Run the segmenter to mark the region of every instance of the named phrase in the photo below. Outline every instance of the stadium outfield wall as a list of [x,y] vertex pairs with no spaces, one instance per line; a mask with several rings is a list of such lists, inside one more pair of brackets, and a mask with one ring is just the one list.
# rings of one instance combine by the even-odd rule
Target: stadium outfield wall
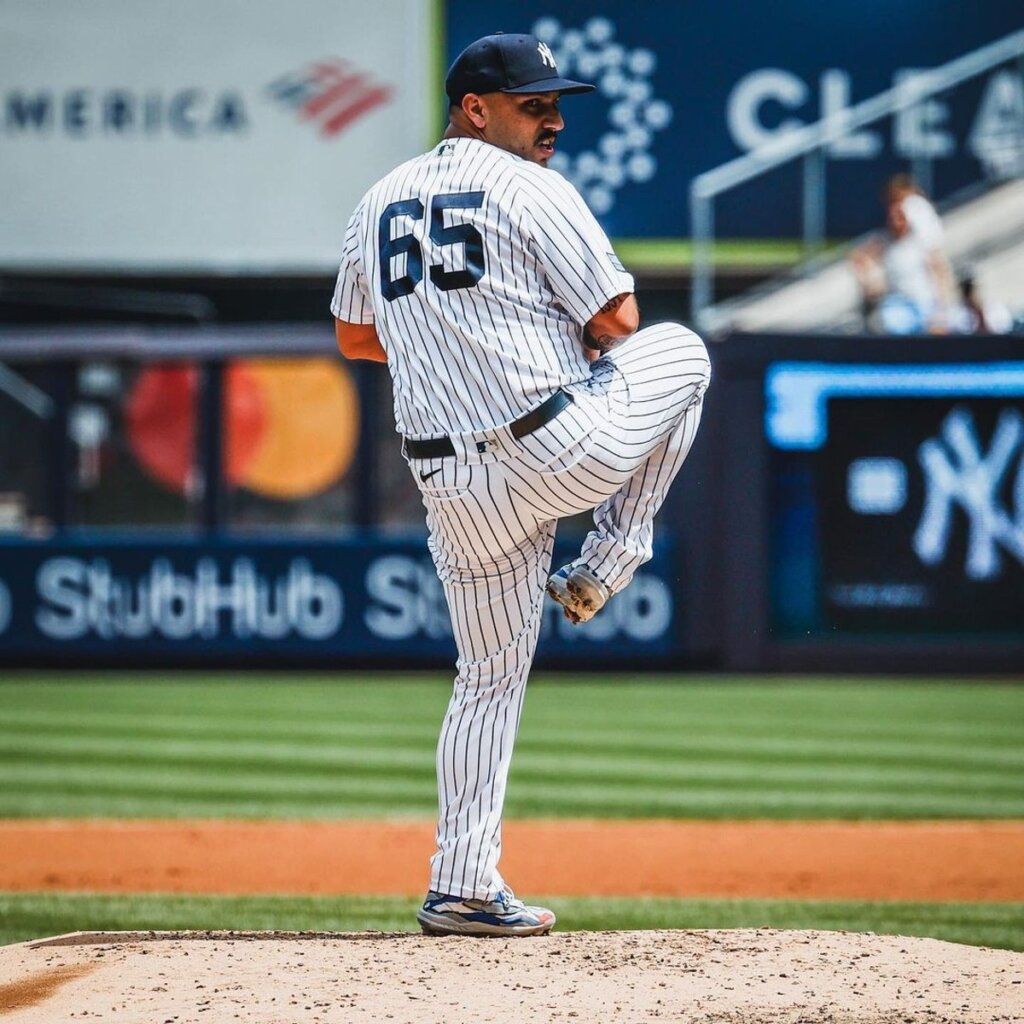
[[[333,356],[329,328],[103,330],[76,349],[81,332],[27,328],[0,335],[0,434],[0,522],[0,664],[193,664],[449,665],[455,655],[444,603],[426,550],[421,509],[391,426],[386,375],[377,367],[343,368]],[[659,520],[656,553],[632,587],[586,628],[572,629],[550,608],[540,651],[547,661],[583,669],[708,666],[739,670],[889,670],[1022,672],[1024,662],[1024,357],[1017,339],[736,337],[713,346],[714,379],[700,436]],[[588,524],[572,519],[561,526],[559,557],[570,554]]]
[[1019,338],[833,338],[734,335],[718,347],[716,400],[709,423],[718,477],[709,494],[721,585],[719,646],[723,663],[738,669],[982,671],[1020,673],[1024,668],[1024,413],[1024,355]]

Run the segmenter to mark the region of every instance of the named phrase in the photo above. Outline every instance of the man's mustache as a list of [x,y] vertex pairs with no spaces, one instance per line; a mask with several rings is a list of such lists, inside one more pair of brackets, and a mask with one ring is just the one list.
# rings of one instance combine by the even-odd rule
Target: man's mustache
[[537,143],[541,144],[548,141],[554,142],[557,137],[557,133],[551,131],[547,131],[538,136]]

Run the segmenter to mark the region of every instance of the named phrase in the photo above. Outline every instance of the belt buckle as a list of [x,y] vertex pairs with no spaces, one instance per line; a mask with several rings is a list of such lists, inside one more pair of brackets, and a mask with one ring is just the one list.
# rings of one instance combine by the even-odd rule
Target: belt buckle
[[495,439],[484,439],[484,440],[476,442],[476,450],[478,454],[485,454],[497,448],[497,443]]

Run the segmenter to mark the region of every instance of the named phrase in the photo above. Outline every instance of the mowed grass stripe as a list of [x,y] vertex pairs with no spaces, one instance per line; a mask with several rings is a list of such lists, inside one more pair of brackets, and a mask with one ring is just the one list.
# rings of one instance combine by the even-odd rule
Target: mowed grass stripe
[[[41,673],[28,678],[8,674],[4,688],[17,704],[24,698],[36,707],[59,708],[121,707],[133,710],[179,710],[188,715],[201,705],[205,717],[219,713],[234,719],[241,709],[278,714],[290,710],[298,714],[335,708],[359,711],[364,718],[376,713],[388,720],[405,709],[414,714],[426,707],[434,707],[438,694],[446,694],[451,683],[444,676],[374,676],[368,685],[338,689],[339,677],[210,674],[205,677],[145,674],[129,679],[83,672],[70,683],[50,681],[58,677]],[[684,702],[693,713],[754,710],[759,714],[819,720],[821,710],[833,710],[839,695],[846,717],[862,714],[884,728],[891,723],[876,720],[880,700],[891,709],[914,710],[916,722],[951,722],[950,712],[965,713],[968,721],[1001,720],[1004,713],[1021,709],[1016,687],[967,680],[932,683],[872,678],[864,680],[768,680],[746,681],[717,676],[712,682],[688,676]],[[663,711],[677,707],[681,698],[671,677],[612,678],[588,685],[579,677],[536,677],[531,683],[531,698],[554,702],[551,715],[563,714],[574,719],[592,707],[628,712],[634,721],[664,722]],[[600,699],[562,701],[560,693]]]
[[[228,768],[256,773],[270,771],[305,775],[342,770],[370,775],[399,775],[425,767],[434,741],[413,744],[381,743],[371,746],[351,746],[345,743],[315,745],[299,743],[198,741],[145,738],[17,735],[0,737],[0,761],[12,770],[78,765],[135,765],[141,769],[186,765],[198,771]],[[897,761],[881,755],[876,758],[861,757],[773,758],[757,765],[760,783],[802,784],[810,779],[822,785],[849,785],[887,788],[917,783],[934,792],[964,790],[1016,793],[1021,785],[1016,774],[995,766],[943,762],[941,770],[906,756]],[[623,778],[656,786],[693,781],[747,781],[751,775],[751,763],[762,760],[724,750],[712,758],[698,758],[693,750],[681,750],[673,761],[636,747],[617,753],[568,752],[556,755],[538,753],[535,747],[524,743],[517,758],[517,775],[523,779],[543,779],[557,772],[564,781],[617,781]]]
[[[1024,768],[1024,751],[984,751],[967,746],[951,751],[948,745],[891,742],[853,743],[838,739],[828,742],[746,737],[741,744],[733,737],[674,737],[669,743],[642,736],[624,742],[620,734],[576,737],[572,743],[548,741],[531,730],[521,737],[517,750],[537,766],[558,765],[567,758],[587,769],[597,769],[611,757],[659,768],[680,763],[718,763],[753,762],[767,768],[784,762],[799,767],[802,763],[849,768],[884,766],[939,774],[953,762],[955,773],[1002,774],[1006,769]],[[188,735],[169,727],[129,730],[126,726],[110,730],[57,725],[48,722],[36,727],[6,722],[8,732],[0,729],[0,755],[32,755],[42,751],[96,754],[115,749],[130,757],[156,751],[171,757],[226,754],[239,760],[292,757],[307,761],[357,758],[364,750],[370,758],[378,750],[420,752],[436,747],[435,730],[422,728],[375,732],[354,729],[345,735],[314,737],[298,735]]]
[[[592,899],[545,898],[537,894],[559,916],[559,931],[590,930],[771,927],[775,928],[842,930],[929,937],[995,948],[1024,950],[1024,904],[847,902],[754,900]],[[414,916],[418,901],[391,897],[241,897],[29,893],[0,895],[0,945],[74,931],[227,929],[238,930],[358,931],[418,931]]]
[[[236,794],[221,798],[188,797],[185,801],[176,793],[164,796],[148,793],[124,795],[107,789],[96,793],[59,795],[62,817],[165,819],[184,820],[200,818],[224,818],[261,821],[271,819],[334,820],[341,818],[377,820],[385,813],[391,819],[424,819],[424,799],[419,796],[410,800],[390,797],[383,812],[381,798],[377,793],[361,792],[343,800],[333,793],[330,797],[300,792],[278,798],[263,793],[247,800]],[[56,796],[51,790],[24,793],[15,805],[0,796],[0,816],[10,819],[51,817]]]
[[[622,736],[621,723],[644,732],[651,743],[662,744],[719,732],[736,742],[738,736],[769,742],[785,727],[784,743],[822,746],[840,734],[847,742],[933,744],[938,747],[951,738],[984,738],[986,748],[1002,745],[1019,754],[1021,708],[1019,695],[1004,712],[998,697],[1016,690],[971,684],[969,706],[951,708],[940,721],[928,721],[918,708],[901,708],[899,699],[891,693],[876,696],[875,707],[863,717],[855,716],[843,698],[849,695],[849,683],[831,685],[830,706],[808,715],[802,705],[793,705],[779,685],[762,684],[776,699],[768,700],[751,687],[725,687],[733,700],[710,711],[693,705],[709,695],[697,689],[661,684],[655,695],[668,688],[674,691],[673,705],[650,714],[642,710],[651,694],[650,684],[635,687],[637,706],[620,711],[614,694],[607,687],[547,686],[534,684],[527,706],[526,720],[534,719],[532,734],[540,741],[556,736],[563,744],[581,736],[605,742]],[[159,700],[139,705],[138,694],[155,693],[152,684],[133,691],[130,705],[121,687],[100,687],[96,695],[110,702],[99,708],[94,698],[88,707],[59,705],[23,707],[19,701],[39,701],[40,695],[17,685],[0,687],[5,716],[10,723],[40,729],[65,727],[160,734],[170,729],[183,733],[299,737],[346,735],[435,730],[443,713],[448,687],[419,683],[421,708],[408,699],[408,684],[396,684],[377,695],[382,708],[364,709],[356,704],[333,709],[329,689],[350,689],[352,683],[324,685],[324,706],[302,711],[267,708],[261,697],[267,686],[257,686],[260,702],[237,698],[234,707],[214,716],[203,702],[192,702],[188,710],[164,708]],[[222,686],[237,694],[238,684],[211,682],[209,690]],[[842,721],[835,720],[836,704],[842,704]],[[35,690],[67,690],[51,686],[36,686]],[[884,707],[890,717],[879,719],[879,706]],[[751,711],[753,696],[760,697],[760,705]],[[802,698],[806,688],[796,685]]]
[[[542,754],[593,758],[601,762],[616,756],[636,761],[646,756],[662,765],[664,753],[678,760],[696,760],[719,756],[771,764],[782,758],[793,762],[810,761],[818,765],[833,763],[845,766],[891,764],[948,766],[951,755],[956,759],[957,771],[1024,768],[1024,749],[1012,744],[1005,749],[980,749],[964,746],[951,753],[949,743],[916,737],[856,740],[834,737],[822,739],[752,735],[708,736],[700,733],[662,737],[646,733],[638,740],[623,741],[621,730],[579,727],[568,741],[564,732],[545,728],[533,728],[520,740],[519,751],[537,761]],[[38,712],[34,721],[14,713],[7,716],[8,735],[0,734],[0,750],[16,750],[42,746],[69,750],[74,744],[98,750],[105,744],[127,751],[142,749],[210,749],[222,744],[235,751],[283,749],[313,758],[319,752],[380,748],[384,744],[389,749],[432,747],[436,744],[436,725],[423,723],[377,725],[354,722],[308,728],[220,728],[205,722],[199,730],[184,722],[147,723],[59,720]]]
[[[716,717],[691,715],[683,693],[674,720],[648,723],[635,713],[625,722],[633,730],[643,730],[643,746],[653,749],[694,749],[752,747],[767,754],[785,750],[817,757],[839,740],[844,753],[871,753],[889,744],[893,750],[916,749],[923,755],[948,756],[950,749],[943,737],[983,736],[985,749],[969,751],[972,757],[1010,760],[1019,764],[1024,758],[1020,745],[1021,726],[1002,716],[987,724],[961,720],[938,731],[935,725],[915,719],[897,723],[879,721],[876,714],[869,724],[859,727],[843,707],[844,721],[805,725],[786,718],[789,735],[779,736],[780,728],[767,708],[755,718],[745,718],[734,709]],[[221,722],[196,713],[170,715],[158,706],[144,708],[146,715],[119,705],[108,709],[20,708],[15,703],[17,688],[0,687],[6,726],[44,733],[73,729],[77,733],[153,736],[198,734],[242,739],[274,737],[294,740],[348,738],[354,743],[362,738],[434,737],[443,705],[440,697],[429,705],[429,713],[404,721],[398,712],[380,722],[351,717],[330,720],[325,708],[312,717],[285,719],[277,713],[270,718],[239,701],[232,718]],[[532,694],[526,721],[532,726],[524,740],[537,746],[600,743],[603,748],[635,749],[636,744],[623,744],[621,722],[609,708],[589,709],[594,724],[583,711],[573,713],[571,731],[556,724],[560,708],[542,705]],[[992,751],[993,744],[1003,745],[1008,749]],[[568,697],[575,697],[575,688],[569,688]],[[538,689],[546,697],[551,690]]]
[[[899,817],[1024,817],[1024,690],[988,684],[733,682],[554,683],[540,679],[532,684],[512,774],[507,811],[522,816]],[[181,681],[87,677],[74,682],[14,681],[0,686],[0,769],[11,784],[0,793],[0,813],[13,816],[121,813],[127,804],[156,815],[321,816],[434,813],[433,750],[450,683],[438,677],[401,681],[289,677],[273,686],[265,679],[184,676]]]
[[[621,695],[604,686],[582,688],[572,684],[533,684],[526,716],[535,718],[538,737],[554,731],[568,737],[597,730],[609,737],[624,714],[629,726],[670,740],[684,728],[687,736],[728,726],[730,734],[776,735],[781,723],[791,728],[793,742],[835,737],[838,729],[848,739],[940,742],[951,737],[983,736],[987,742],[1015,746],[1020,739],[1019,697],[1014,697],[1004,711],[1000,698],[1016,691],[971,683],[966,704],[961,699],[937,720],[928,720],[935,707],[907,706],[898,694],[865,684],[876,699],[863,715],[856,715],[849,684],[832,684],[824,695],[802,685],[723,686],[728,702],[718,693],[699,687],[635,684],[632,703],[619,710]],[[234,683],[214,681],[182,707],[168,708],[152,683],[125,692],[124,686],[100,686],[86,708],[73,701],[42,701],[38,690],[67,694],[65,686],[3,687],[0,691],[9,720],[29,726],[56,723],[130,728],[140,724],[140,711],[178,729],[210,733],[255,730],[262,734],[297,732],[306,735],[349,733],[357,726],[375,732],[439,723],[447,696],[447,685],[422,683],[411,692],[408,684],[380,684],[376,708],[357,700],[335,707],[337,682],[323,685],[323,705],[310,708],[273,706],[263,695],[273,689],[261,683],[253,686],[257,699]],[[209,691],[223,687],[236,697],[217,715],[207,705]],[[842,691],[843,721],[835,722],[836,689]],[[889,710],[890,718],[879,719],[879,704]],[[672,691],[672,700],[665,706],[665,689]],[[786,689],[797,690],[798,704],[792,698]],[[288,693],[293,684],[281,683],[280,688]],[[34,707],[21,706],[22,699],[35,703]],[[140,696],[153,695],[153,701],[140,701]],[[827,707],[816,707],[824,697]]]
[[[313,784],[267,778],[231,780],[166,777],[131,779],[85,771],[80,779],[16,780],[17,792],[0,795],[0,814],[6,817],[45,816],[87,816],[313,818],[402,816],[429,817],[437,808],[432,776],[423,775],[419,781],[372,780],[364,777],[320,780]],[[1019,801],[966,794],[952,801],[948,796],[863,793],[853,790],[828,793],[815,789],[779,791],[768,786],[758,793],[752,786],[736,789],[690,787],[684,792],[648,789],[625,783],[615,786],[575,787],[567,792],[558,784],[514,787],[506,806],[508,817],[708,818],[857,819],[1015,818]]]
[[[422,792],[407,796],[390,792],[385,800],[371,788],[357,787],[355,791],[324,794],[301,789],[277,794],[261,792],[247,795],[237,792],[182,796],[176,789],[166,793],[154,789],[128,792],[116,787],[88,787],[80,792],[59,791],[56,787],[27,787],[14,798],[0,795],[0,816],[11,818],[52,818],[58,805],[61,817],[269,819],[415,818],[436,813],[436,806]],[[1007,802],[965,798],[959,805],[943,801],[871,801],[863,804],[871,813],[850,813],[862,805],[841,796],[828,801],[811,795],[772,794],[741,798],[714,790],[691,793],[686,801],[672,800],[660,794],[637,794],[614,801],[595,793],[592,800],[531,797],[511,799],[506,806],[506,818],[664,818],[718,820],[768,819],[800,821],[814,819],[856,820],[921,820],[977,818],[1012,819]]]
[[[120,763],[105,766],[92,761],[39,765],[7,764],[2,771],[6,782],[23,790],[101,791],[206,794],[256,794],[263,790],[269,795],[306,792],[343,796],[360,788],[384,798],[424,792],[423,783],[430,783],[429,794],[432,800],[433,767],[422,763],[405,770],[347,771],[279,771],[272,767],[233,775],[223,771],[223,766],[199,764],[145,764],[127,774]],[[905,800],[910,806],[924,802],[938,806],[952,799],[968,800],[981,799],[1015,806],[1017,796],[1012,786],[1005,793],[976,787],[968,791],[935,787],[927,791],[920,789],[908,797],[904,784],[882,780],[869,787],[855,779],[822,780],[808,776],[782,787],[776,778],[689,779],[684,790],[639,778],[596,778],[566,787],[565,782],[553,783],[545,776],[516,771],[516,783],[534,799],[565,804],[585,803],[628,806],[632,799],[684,805],[701,799],[702,793],[718,801],[746,793],[794,802],[801,800],[844,803],[856,798],[877,802]]]
[[[134,764],[133,778],[140,784],[152,777],[202,780],[211,774],[238,773],[256,785],[263,779],[309,785],[325,778],[336,784],[340,772],[348,779],[401,779],[419,775],[433,775],[432,748],[385,747],[311,750],[302,745],[233,745],[230,750],[221,745],[164,741],[157,744],[47,737],[0,741],[0,766],[10,782],[57,781],[84,774],[93,779],[119,774]],[[679,759],[675,763],[645,756],[603,758],[591,755],[540,756],[525,750],[516,763],[515,776],[521,783],[542,784],[557,773],[567,786],[624,785],[653,789],[714,784],[766,790],[779,787],[881,793],[916,788],[936,797],[945,794],[1015,798],[1021,783],[1013,773],[959,766],[940,770],[925,766],[884,764],[867,767],[854,763],[761,764],[753,781],[749,761]]]

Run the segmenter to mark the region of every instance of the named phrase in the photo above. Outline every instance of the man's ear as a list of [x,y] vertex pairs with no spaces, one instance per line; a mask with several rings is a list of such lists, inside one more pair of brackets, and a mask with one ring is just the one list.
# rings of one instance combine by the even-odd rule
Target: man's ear
[[461,108],[466,117],[476,128],[481,130],[485,128],[487,123],[487,111],[485,103],[478,94],[468,93],[462,99]]

